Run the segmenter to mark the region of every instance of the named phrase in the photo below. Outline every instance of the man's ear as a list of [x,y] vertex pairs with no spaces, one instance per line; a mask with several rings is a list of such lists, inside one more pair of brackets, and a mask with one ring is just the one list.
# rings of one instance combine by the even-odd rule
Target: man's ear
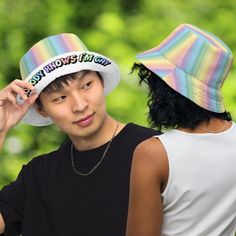
[[45,110],[44,110],[43,106],[36,103],[34,105],[36,110],[37,110],[38,113],[44,117],[49,117],[49,116]]

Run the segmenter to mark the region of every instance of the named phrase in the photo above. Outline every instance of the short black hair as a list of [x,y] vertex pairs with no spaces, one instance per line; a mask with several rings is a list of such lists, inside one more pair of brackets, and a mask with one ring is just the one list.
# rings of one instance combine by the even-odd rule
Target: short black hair
[[147,104],[149,108],[148,119],[152,127],[159,130],[172,128],[176,128],[180,127],[193,129],[202,122],[206,121],[207,122],[212,118],[218,118],[224,120],[230,121],[232,120],[231,116],[229,112],[217,113],[207,110],[199,106],[193,102],[189,99],[182,95],[177,92],[169,86],[157,75],[140,63],[134,63],[132,68],[132,72],[136,70],[138,73],[140,79],[138,84],[147,83],[149,90],[148,98],[149,97]]

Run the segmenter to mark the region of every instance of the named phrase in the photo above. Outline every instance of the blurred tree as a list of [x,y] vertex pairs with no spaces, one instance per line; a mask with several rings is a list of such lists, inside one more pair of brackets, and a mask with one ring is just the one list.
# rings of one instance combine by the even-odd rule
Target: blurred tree
[[[124,122],[132,121],[144,125],[148,125],[146,118],[147,109],[146,104],[146,93],[145,88],[137,86],[137,81],[134,74],[129,75],[132,64],[135,60],[135,55],[139,52],[155,46],[164,38],[178,25],[184,22],[193,24],[212,32],[224,40],[231,48],[235,55],[236,47],[236,35],[233,31],[236,13],[235,0],[224,1],[220,0],[188,0],[184,1],[178,0],[161,1],[153,0],[138,0],[134,1],[120,0],[87,1],[77,0],[16,0],[12,1],[6,0],[0,0],[0,84],[1,88],[15,78],[20,78],[18,63],[21,57],[30,46],[46,36],[63,32],[72,32],[78,35],[90,50],[99,52],[117,61],[121,69],[122,80],[120,86],[111,94],[107,98],[108,110],[114,116]],[[15,178],[22,164],[26,163],[33,157],[55,149],[66,137],[54,126],[39,128],[31,127],[24,124],[18,124],[8,135],[3,149],[0,153],[0,187],[7,183]],[[228,110],[232,112],[234,119],[236,116],[236,83],[234,79],[236,74],[234,66],[224,87],[225,100]]]

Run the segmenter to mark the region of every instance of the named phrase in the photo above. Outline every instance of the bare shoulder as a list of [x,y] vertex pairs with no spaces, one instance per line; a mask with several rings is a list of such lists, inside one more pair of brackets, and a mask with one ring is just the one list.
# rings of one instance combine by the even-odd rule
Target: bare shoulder
[[136,148],[134,152],[133,158],[132,169],[133,172],[140,177],[149,178],[159,179],[160,181],[161,188],[165,188],[168,178],[168,160],[166,152],[164,147],[160,140],[159,140],[157,135],[157,137],[153,137],[146,140],[140,143]]
[[164,147],[161,142],[158,138],[158,136],[154,137],[152,137],[147,139],[142,142],[136,147],[135,151],[140,152],[149,152],[150,155],[153,152],[157,152],[161,154],[165,154],[165,150]]
[[158,165],[163,162],[163,158],[165,160],[167,157],[167,155],[164,147],[158,138],[154,137],[152,137],[140,143],[136,148],[134,152],[134,160],[132,160],[136,163],[140,163],[145,164],[146,167],[150,166],[150,169],[154,164],[157,165]]

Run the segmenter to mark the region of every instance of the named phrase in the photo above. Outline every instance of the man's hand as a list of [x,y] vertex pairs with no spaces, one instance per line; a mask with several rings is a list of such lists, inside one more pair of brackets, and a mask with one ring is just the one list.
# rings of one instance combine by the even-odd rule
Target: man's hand
[[[38,95],[32,92],[32,93],[29,97],[25,95],[24,89],[26,89],[34,91],[34,89],[35,89],[33,85],[27,82],[19,80],[14,80],[2,90],[0,90],[0,148],[5,136],[9,129],[17,124],[23,117],[30,107],[34,102],[38,96]],[[17,101],[17,95],[24,99],[24,103],[22,104],[18,104]]]

